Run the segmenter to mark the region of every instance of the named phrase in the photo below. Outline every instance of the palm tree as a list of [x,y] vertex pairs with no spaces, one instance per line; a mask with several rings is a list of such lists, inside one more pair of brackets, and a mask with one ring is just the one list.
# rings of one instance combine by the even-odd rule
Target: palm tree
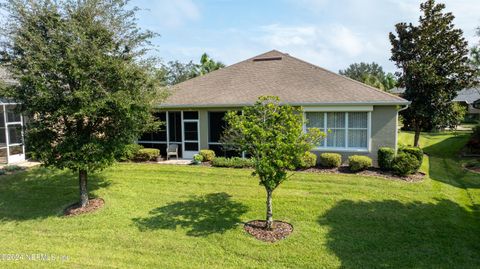
[[198,73],[200,76],[219,69],[226,67],[224,66],[226,65],[219,61],[216,61],[209,57],[210,56],[206,53],[203,53],[200,60],[200,65],[198,65]]

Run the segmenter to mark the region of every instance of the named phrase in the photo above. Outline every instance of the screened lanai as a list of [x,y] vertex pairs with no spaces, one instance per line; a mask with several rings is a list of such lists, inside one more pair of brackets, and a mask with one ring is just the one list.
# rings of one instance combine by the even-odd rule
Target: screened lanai
[[23,135],[23,130],[24,120],[21,114],[16,111],[17,104],[4,99],[0,99],[0,112],[1,110],[0,119],[0,163],[7,164],[17,163],[25,160],[25,149]]

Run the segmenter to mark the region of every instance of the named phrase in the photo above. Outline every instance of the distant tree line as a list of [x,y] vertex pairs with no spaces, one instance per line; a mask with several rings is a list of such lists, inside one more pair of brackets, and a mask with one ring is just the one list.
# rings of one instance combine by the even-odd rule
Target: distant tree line
[[368,63],[360,62],[362,63],[354,63],[344,70],[340,70],[339,74],[361,82],[376,88],[386,91],[388,91],[397,86],[397,80],[394,74],[390,73],[385,73],[382,67],[378,64],[374,62]]
[[208,73],[225,67],[225,64],[219,61],[216,61],[207,54],[203,53],[200,59],[200,63],[197,64],[192,61],[187,63],[183,63],[177,60],[162,64],[159,70],[159,75],[161,80],[164,84],[169,86],[174,85],[195,77],[204,75]]

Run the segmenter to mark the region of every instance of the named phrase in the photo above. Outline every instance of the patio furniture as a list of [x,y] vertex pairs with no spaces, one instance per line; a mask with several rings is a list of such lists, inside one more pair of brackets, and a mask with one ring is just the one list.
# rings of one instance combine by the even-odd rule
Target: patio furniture
[[178,145],[176,144],[170,144],[167,148],[167,160],[169,160],[169,157],[172,156],[176,156],[177,161],[178,159]]

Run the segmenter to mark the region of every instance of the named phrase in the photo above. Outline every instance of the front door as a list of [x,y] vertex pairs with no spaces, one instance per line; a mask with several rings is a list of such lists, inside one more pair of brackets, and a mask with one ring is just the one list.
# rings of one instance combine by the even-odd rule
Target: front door
[[183,122],[183,158],[188,159],[192,159],[194,155],[198,153],[199,151],[199,120],[197,119],[185,119],[184,117]]

